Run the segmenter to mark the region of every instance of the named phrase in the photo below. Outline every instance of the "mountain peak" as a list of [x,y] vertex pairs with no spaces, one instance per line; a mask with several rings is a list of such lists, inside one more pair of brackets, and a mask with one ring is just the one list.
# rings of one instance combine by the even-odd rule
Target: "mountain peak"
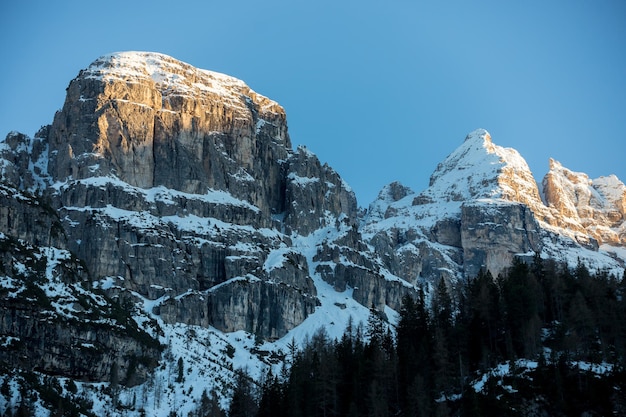
[[429,189],[424,192],[432,199],[438,200],[442,198],[447,201],[463,201],[484,198],[502,198],[513,201],[526,202],[529,192],[533,201],[540,201],[538,190],[533,176],[526,162],[515,149],[502,147],[494,144],[488,131],[484,129],[477,129],[466,136],[464,142],[441,163],[440,163],[431,177]]
[[599,243],[622,245],[626,242],[626,186],[614,175],[592,179],[584,172],[575,172],[565,167],[559,162],[551,158],[549,162],[550,169],[543,179],[543,193],[548,207],[552,212],[552,220],[548,219],[551,224],[561,227],[566,227],[592,237]]
[[[257,180],[267,174],[257,150],[274,148],[273,155],[286,159],[291,150],[284,109],[277,103],[253,91],[242,81],[230,76],[198,68],[163,54],[148,52],[119,52],[99,57],[70,82],[63,108],[55,117],[50,133],[51,150],[50,171],[55,180],[80,179],[98,176],[114,176],[134,186],[148,188],[162,185],[185,192],[203,194],[208,188],[224,189],[229,177],[226,167],[235,166],[235,172],[240,168]],[[226,155],[219,164],[209,166],[203,159],[207,155]],[[258,190],[248,186],[247,196],[263,207]],[[179,158],[170,159],[174,151],[181,151]]]
[[491,143],[491,137],[490,133],[486,130],[482,128],[478,128],[467,135],[464,141],[479,141],[484,142]]
[[[13,387],[11,397],[0,395],[0,415],[17,412],[1,404],[30,404],[16,394],[44,388],[40,381],[78,388],[58,391],[99,415],[124,408],[124,415],[179,413],[193,415],[207,393],[227,404],[240,367],[261,384],[268,371],[280,371],[280,363],[295,346],[318,334],[339,340],[350,325],[374,318],[396,325],[404,297],[422,294],[430,304],[438,281],[452,288],[488,269],[495,278],[516,258],[529,259],[535,255],[622,272],[626,254],[626,187],[614,175],[591,181],[551,160],[551,173],[546,179],[546,207],[540,200],[532,173],[517,151],[495,145],[486,129],[476,129],[435,169],[428,189],[418,196],[397,181],[386,186],[360,219],[354,195],[339,174],[304,147],[292,151],[284,110],[276,103],[253,92],[239,79],[197,68],[162,54],[147,52],[122,52],[101,56],[70,82],[62,111],[34,139],[11,133],[0,146],[0,267],[2,290],[0,313],[14,320],[0,320],[0,360],[11,372],[0,379]],[[595,241],[617,244],[610,254]]]
[[213,71],[197,68],[192,65],[160,53],[136,51],[127,51],[107,54],[98,58],[79,74],[79,78],[100,80],[108,83],[120,81],[129,82],[151,83],[164,98],[172,96],[192,96],[199,97],[216,96],[245,110],[246,104],[242,104],[242,97],[249,97],[260,103],[264,107],[280,113],[284,112],[277,103],[252,91],[244,82],[234,77]]

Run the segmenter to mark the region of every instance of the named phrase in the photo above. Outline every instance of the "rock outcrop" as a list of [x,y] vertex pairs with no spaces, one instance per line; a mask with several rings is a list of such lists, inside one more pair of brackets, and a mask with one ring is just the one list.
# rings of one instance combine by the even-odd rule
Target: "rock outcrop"
[[278,104],[256,93],[239,80],[225,75],[199,69],[164,55],[148,53],[120,53],[99,58],[70,83],[63,109],[56,114],[48,136],[50,147],[50,172],[56,181],[77,180],[94,177],[113,176],[130,185],[145,189],[161,186],[186,193],[203,194],[209,189],[228,190],[234,197],[248,201],[265,213],[283,212],[285,165],[291,146],[287,130],[285,111]]
[[2,274],[0,294],[0,338],[3,348],[0,352],[0,363],[6,366],[64,376],[83,381],[110,381],[112,371],[120,382],[131,386],[143,382],[159,360],[161,349],[159,342],[134,322],[129,312],[119,302],[91,290],[91,277],[83,262],[66,249],[66,235],[57,213],[41,198],[7,185],[0,185],[0,274]]
[[463,262],[465,275],[471,277],[476,276],[481,269],[489,270],[493,275],[503,271],[512,264],[514,257],[525,257],[531,259],[536,254],[541,253],[542,245],[539,226],[531,210],[526,205],[504,201],[485,201],[478,200],[461,205],[461,246],[463,250]]
[[543,193],[550,215],[546,216],[546,221],[550,224],[570,233],[584,238],[591,238],[600,244],[605,243],[622,246],[626,245],[626,186],[617,177],[613,175],[592,180],[586,174],[574,172],[564,167],[558,162],[551,158],[549,171],[543,179]]

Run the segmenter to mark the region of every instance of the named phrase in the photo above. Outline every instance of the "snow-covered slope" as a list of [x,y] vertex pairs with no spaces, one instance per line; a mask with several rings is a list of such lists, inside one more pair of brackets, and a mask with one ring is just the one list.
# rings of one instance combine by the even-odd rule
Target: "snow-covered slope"
[[[151,79],[161,96],[156,95],[151,98],[155,100],[160,99],[164,108],[176,105],[170,101],[177,96],[187,96],[195,98],[218,95],[223,102],[239,107],[242,111],[246,110],[245,103],[241,99],[242,94],[251,95],[251,90],[243,81],[225,74],[198,68],[163,54],[153,52],[125,51],[105,55],[100,57],[80,73],[80,77],[84,79],[93,79],[110,84],[118,81],[135,83]],[[260,97],[263,105],[263,112],[267,109],[276,109],[280,107],[276,102],[253,92],[255,100]],[[117,100],[124,100],[124,97],[118,97]]]

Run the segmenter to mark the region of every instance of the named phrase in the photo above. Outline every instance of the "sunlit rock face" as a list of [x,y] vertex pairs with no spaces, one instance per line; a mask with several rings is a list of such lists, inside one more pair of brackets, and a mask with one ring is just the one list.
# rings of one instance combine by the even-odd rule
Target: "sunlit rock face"
[[285,111],[280,105],[254,92],[240,80],[218,73],[202,70],[164,55],[151,53],[120,53],[99,58],[70,83],[63,109],[56,115],[49,134],[51,156],[50,172],[57,181],[112,175],[133,186],[144,188],[162,186],[188,193],[205,193],[207,189],[227,189],[238,198],[245,199],[264,211],[281,210],[284,190],[284,164],[291,146],[287,130]]
[[[429,187],[417,195],[396,182],[385,187],[369,208],[363,222],[363,234],[380,255],[387,268],[411,281],[455,280],[474,276],[482,269],[488,270],[495,276],[504,271],[515,257],[528,258],[536,254],[558,258],[570,264],[584,257],[590,265],[602,266],[593,253],[604,243],[624,246],[624,205],[625,187],[615,176],[603,177],[592,181],[584,174],[573,173],[554,161],[543,182],[543,197],[526,162],[516,150],[495,145],[486,129],[477,129],[469,134],[457,149],[438,165],[431,177]],[[608,253],[598,257],[613,263]],[[618,260],[614,265],[617,272],[624,262]],[[576,252],[585,247],[593,252]]]
[[549,171],[543,179],[543,188],[546,204],[550,210],[551,216],[547,221],[554,226],[575,231],[581,235],[587,235],[599,242],[617,245],[626,245],[626,186],[614,175],[591,180],[587,174],[574,172],[564,167],[558,162],[551,158]]

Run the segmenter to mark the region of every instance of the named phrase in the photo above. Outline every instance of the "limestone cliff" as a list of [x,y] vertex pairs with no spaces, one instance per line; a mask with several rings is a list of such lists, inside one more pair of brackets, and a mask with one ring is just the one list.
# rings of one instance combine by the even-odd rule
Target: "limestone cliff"
[[254,92],[241,81],[225,75],[200,69],[161,54],[145,53],[119,53],[99,58],[70,83],[63,109],[56,114],[49,133],[50,153],[50,172],[56,181],[74,180],[111,175],[132,186],[146,189],[161,186],[186,193],[203,194],[209,189],[228,190],[235,197],[248,201],[266,213],[282,211],[284,192],[284,164],[291,146],[287,130],[285,112],[278,104]]
[[586,174],[574,172],[564,167],[558,162],[551,158],[549,171],[543,179],[543,193],[550,215],[546,220],[552,225],[568,231],[573,232],[580,236],[587,236],[601,244],[605,243],[622,246],[626,245],[626,186],[617,177],[613,175],[592,180]]

